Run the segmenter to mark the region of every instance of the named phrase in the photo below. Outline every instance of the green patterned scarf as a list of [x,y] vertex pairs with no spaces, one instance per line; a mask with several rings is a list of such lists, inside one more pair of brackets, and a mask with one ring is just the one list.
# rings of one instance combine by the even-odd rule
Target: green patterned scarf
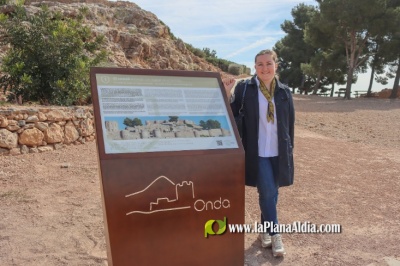
[[260,83],[260,89],[263,94],[266,98],[268,102],[268,110],[266,115],[267,119],[267,122],[271,122],[274,123],[274,106],[272,100],[274,94],[276,81],[275,82],[275,78],[272,80],[270,85],[271,91],[268,90],[265,84],[262,80],[257,77]]

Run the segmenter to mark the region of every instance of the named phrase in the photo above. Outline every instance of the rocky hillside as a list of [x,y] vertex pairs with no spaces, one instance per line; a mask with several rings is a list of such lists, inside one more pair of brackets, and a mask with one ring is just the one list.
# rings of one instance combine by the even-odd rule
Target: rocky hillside
[[[92,30],[96,34],[103,34],[106,38],[106,49],[109,51],[108,66],[113,67],[145,68],[162,69],[214,71],[221,72],[221,70],[210,64],[203,59],[196,56],[187,49],[183,41],[174,37],[169,28],[152,13],[142,9],[137,5],[131,2],[123,1],[112,2],[103,0],[97,1],[85,0],[74,1],[61,0],[57,1],[25,1],[25,6],[28,11],[33,14],[40,9],[40,5],[45,4],[49,6],[50,10],[59,11],[67,17],[73,18],[78,16],[79,12],[85,13],[85,22]],[[0,6],[0,13],[10,13],[14,8],[10,5]]]

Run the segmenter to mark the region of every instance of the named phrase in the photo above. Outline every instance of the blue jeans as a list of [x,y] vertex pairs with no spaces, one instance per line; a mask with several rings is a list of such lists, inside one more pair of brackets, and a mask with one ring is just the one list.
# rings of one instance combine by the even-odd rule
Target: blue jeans
[[[277,212],[278,190],[278,184],[275,177],[276,177],[278,169],[278,157],[259,157],[257,187],[259,195],[259,203],[261,211],[261,223],[264,224],[264,222],[273,222],[274,224],[278,224]],[[275,233],[268,232],[270,235],[274,235]]]

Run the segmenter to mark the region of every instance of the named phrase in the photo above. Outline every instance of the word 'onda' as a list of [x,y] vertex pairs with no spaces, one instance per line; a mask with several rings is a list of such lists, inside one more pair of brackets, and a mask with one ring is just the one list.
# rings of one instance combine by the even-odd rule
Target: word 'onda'
[[197,211],[212,210],[216,209],[217,210],[221,208],[230,208],[230,203],[228,199],[226,199],[222,200],[221,196],[220,198],[214,201],[205,201],[201,199],[196,200],[194,203],[194,209]]

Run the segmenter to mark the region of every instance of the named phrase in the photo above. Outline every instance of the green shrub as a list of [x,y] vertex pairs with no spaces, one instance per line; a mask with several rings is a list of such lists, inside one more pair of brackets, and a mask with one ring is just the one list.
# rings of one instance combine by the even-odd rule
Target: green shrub
[[243,74],[243,66],[238,64],[230,64],[228,68],[228,73],[229,73],[233,75],[239,75]]
[[127,117],[126,117],[123,122],[123,124],[129,127],[141,126],[143,125],[141,119],[137,118],[137,117],[133,119],[131,119]]
[[91,66],[97,65],[106,58],[106,51],[99,49],[104,40],[104,36],[93,36],[89,27],[82,26],[81,21],[63,17],[60,13],[52,13],[44,6],[37,14],[28,16],[23,7],[17,7],[15,12],[10,18],[1,20],[1,38],[4,44],[10,44],[11,49],[7,53],[3,59],[2,70],[5,74],[0,80],[0,87],[9,91],[14,98],[21,98],[25,101],[37,101],[43,104],[68,105],[85,103],[90,99],[89,70]]
[[211,129],[220,129],[221,127],[221,125],[219,121],[218,120],[214,120],[210,119],[206,121],[200,120],[199,125],[200,126],[204,129],[206,130]]
[[186,48],[190,51],[195,55],[201,58],[205,58],[206,56],[206,55],[203,50],[199,49],[194,47],[190,44],[185,43]]
[[25,1],[26,0],[0,0],[0,5],[15,5],[20,6],[24,5]]

